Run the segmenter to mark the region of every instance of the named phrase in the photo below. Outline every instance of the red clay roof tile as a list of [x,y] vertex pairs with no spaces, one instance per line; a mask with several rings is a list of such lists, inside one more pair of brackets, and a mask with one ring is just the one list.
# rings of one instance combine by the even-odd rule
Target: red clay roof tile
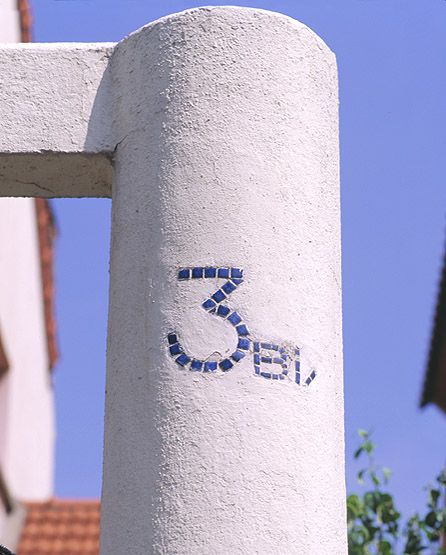
[[17,555],[99,555],[100,501],[90,501],[62,500],[54,499],[46,503],[26,503],[27,515],[17,551]]

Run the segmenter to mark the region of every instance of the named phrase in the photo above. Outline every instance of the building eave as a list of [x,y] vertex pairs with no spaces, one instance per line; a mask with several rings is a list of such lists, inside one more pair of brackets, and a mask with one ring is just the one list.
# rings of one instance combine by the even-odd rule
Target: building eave
[[436,404],[442,411],[446,413],[446,252],[443,264],[435,313],[432,331],[430,347],[422,395],[419,407],[423,407],[430,403]]

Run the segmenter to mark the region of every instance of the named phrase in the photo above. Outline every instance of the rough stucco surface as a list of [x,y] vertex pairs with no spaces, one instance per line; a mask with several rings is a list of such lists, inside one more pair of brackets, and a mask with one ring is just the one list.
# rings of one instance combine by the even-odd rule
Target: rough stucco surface
[[[289,18],[264,11],[239,8],[203,8],[164,18],[133,34],[117,46],[109,63],[115,100],[113,136],[122,138],[116,150],[111,259],[110,306],[101,554],[286,554],[313,555],[346,553],[343,418],[337,72],[334,55],[310,29]],[[310,387],[299,387],[291,380],[276,383],[253,375],[252,357],[247,357],[228,372],[209,375],[180,370],[168,353],[165,336],[175,329],[192,355],[206,357],[215,351],[230,354],[237,343],[234,329],[201,309],[201,301],[218,287],[213,280],[178,281],[175,274],[180,266],[214,266],[243,267],[246,281],[230,296],[230,304],[239,310],[255,337],[279,343],[289,342],[301,347],[304,375],[314,366],[319,374]]]
[[111,108],[107,69],[109,57],[113,49],[113,44],[42,44],[0,45],[0,196],[34,196],[63,197],[78,196],[111,196],[110,191],[112,177],[111,156],[115,145],[110,134]]

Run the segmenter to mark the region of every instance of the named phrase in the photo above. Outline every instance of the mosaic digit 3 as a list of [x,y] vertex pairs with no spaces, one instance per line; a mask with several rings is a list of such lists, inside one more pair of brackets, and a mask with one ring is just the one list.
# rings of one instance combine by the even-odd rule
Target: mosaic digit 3
[[[316,376],[316,372],[313,369],[309,376],[301,381],[300,358],[299,348],[280,345],[252,338],[249,330],[241,315],[226,304],[228,298],[243,282],[243,270],[239,268],[219,267],[191,267],[178,270],[178,279],[183,282],[192,279],[220,279],[225,280],[224,284],[202,303],[202,308],[209,313],[225,320],[236,329],[238,338],[237,349],[228,357],[212,358],[204,360],[197,359],[186,353],[181,344],[177,333],[169,333],[167,339],[170,354],[178,365],[196,372],[216,372],[219,368],[224,372],[228,372],[239,362],[247,356],[252,356],[255,375],[271,380],[284,380],[290,376],[290,369],[294,367],[294,380],[297,384],[310,385]],[[268,370],[275,367],[275,371]]]

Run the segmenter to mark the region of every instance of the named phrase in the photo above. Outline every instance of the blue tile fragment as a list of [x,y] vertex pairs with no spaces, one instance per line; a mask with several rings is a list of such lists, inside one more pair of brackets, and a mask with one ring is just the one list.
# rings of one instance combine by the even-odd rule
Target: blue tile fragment
[[257,353],[255,353],[254,356],[254,364],[260,364],[260,355]]
[[284,361],[282,360],[284,359],[276,357],[274,358],[273,359],[273,363],[277,364],[282,365]]
[[227,281],[222,287],[223,291],[228,295],[233,292],[236,288],[236,285],[235,285],[229,281]]
[[279,378],[280,380],[284,380],[285,379],[285,375],[281,374],[280,373]]
[[244,338],[240,337],[238,341],[238,343],[237,347],[240,349],[245,350],[249,350],[250,344],[250,343],[249,339]]
[[190,278],[190,269],[180,269],[178,273],[178,279],[181,280],[186,280]]
[[219,364],[220,368],[224,371],[228,371],[229,369],[233,367],[233,363],[228,359],[223,359]]
[[242,278],[243,276],[243,270],[239,268],[231,268],[231,278]]
[[212,298],[218,303],[219,303],[226,298],[225,294],[219,288],[212,296]]
[[217,362],[215,361],[206,361],[204,364],[204,371],[207,372],[212,372],[216,371],[217,367]]
[[200,267],[194,267],[192,270],[192,278],[196,278],[195,279],[204,277],[203,276],[203,274],[204,268]]
[[190,361],[190,359],[186,354],[182,354],[175,359],[178,364],[182,366],[183,366],[187,365]]
[[182,353],[182,349],[179,343],[178,343],[171,345],[169,348],[170,354],[173,356]]
[[231,280],[234,284],[238,286],[239,285],[243,282],[243,279],[239,278],[231,278]]
[[240,361],[240,360],[246,356],[246,353],[241,352],[243,351],[236,350],[231,356],[232,359],[236,362]]
[[199,371],[201,370],[203,366],[203,362],[199,360],[195,359],[193,359],[191,365],[191,369],[195,371]]
[[265,378],[271,378],[271,373],[269,372],[261,372],[260,375]]
[[263,356],[262,358],[261,356],[261,360],[263,363],[270,364],[272,363],[272,359],[271,357],[267,357]]
[[230,312],[230,309],[227,307],[223,305],[219,305],[218,307],[217,314],[222,317],[226,317]]
[[240,316],[239,316],[237,312],[233,312],[228,318],[228,322],[229,321],[235,326],[239,324],[242,320]]
[[255,369],[255,373],[256,375],[260,375],[260,366],[256,366],[254,367]]
[[202,307],[207,310],[209,310],[216,307],[216,303],[211,299],[207,299],[206,301],[202,303]]
[[260,352],[260,343],[258,342],[254,342],[254,352]]
[[312,382],[316,375],[315,371],[313,370],[310,375],[306,380],[305,382],[307,386],[308,385]]
[[287,369],[284,369],[282,372],[283,375],[286,376],[287,376],[289,372],[288,371]]
[[207,267],[204,271],[205,273],[205,278],[212,278],[216,277],[216,268]]
[[218,271],[218,277],[221,278],[229,278],[229,269],[227,268],[219,268]]
[[264,342],[261,343],[261,348],[268,350],[271,350],[272,348],[272,344]]
[[249,332],[246,326],[247,325],[242,324],[240,326],[239,324],[236,328],[238,335],[244,336],[249,335]]
[[178,342],[177,335],[172,333],[168,335],[168,341],[169,345],[171,345]]
[[277,374],[273,374],[272,377],[274,380],[278,380],[279,379],[279,375]]

